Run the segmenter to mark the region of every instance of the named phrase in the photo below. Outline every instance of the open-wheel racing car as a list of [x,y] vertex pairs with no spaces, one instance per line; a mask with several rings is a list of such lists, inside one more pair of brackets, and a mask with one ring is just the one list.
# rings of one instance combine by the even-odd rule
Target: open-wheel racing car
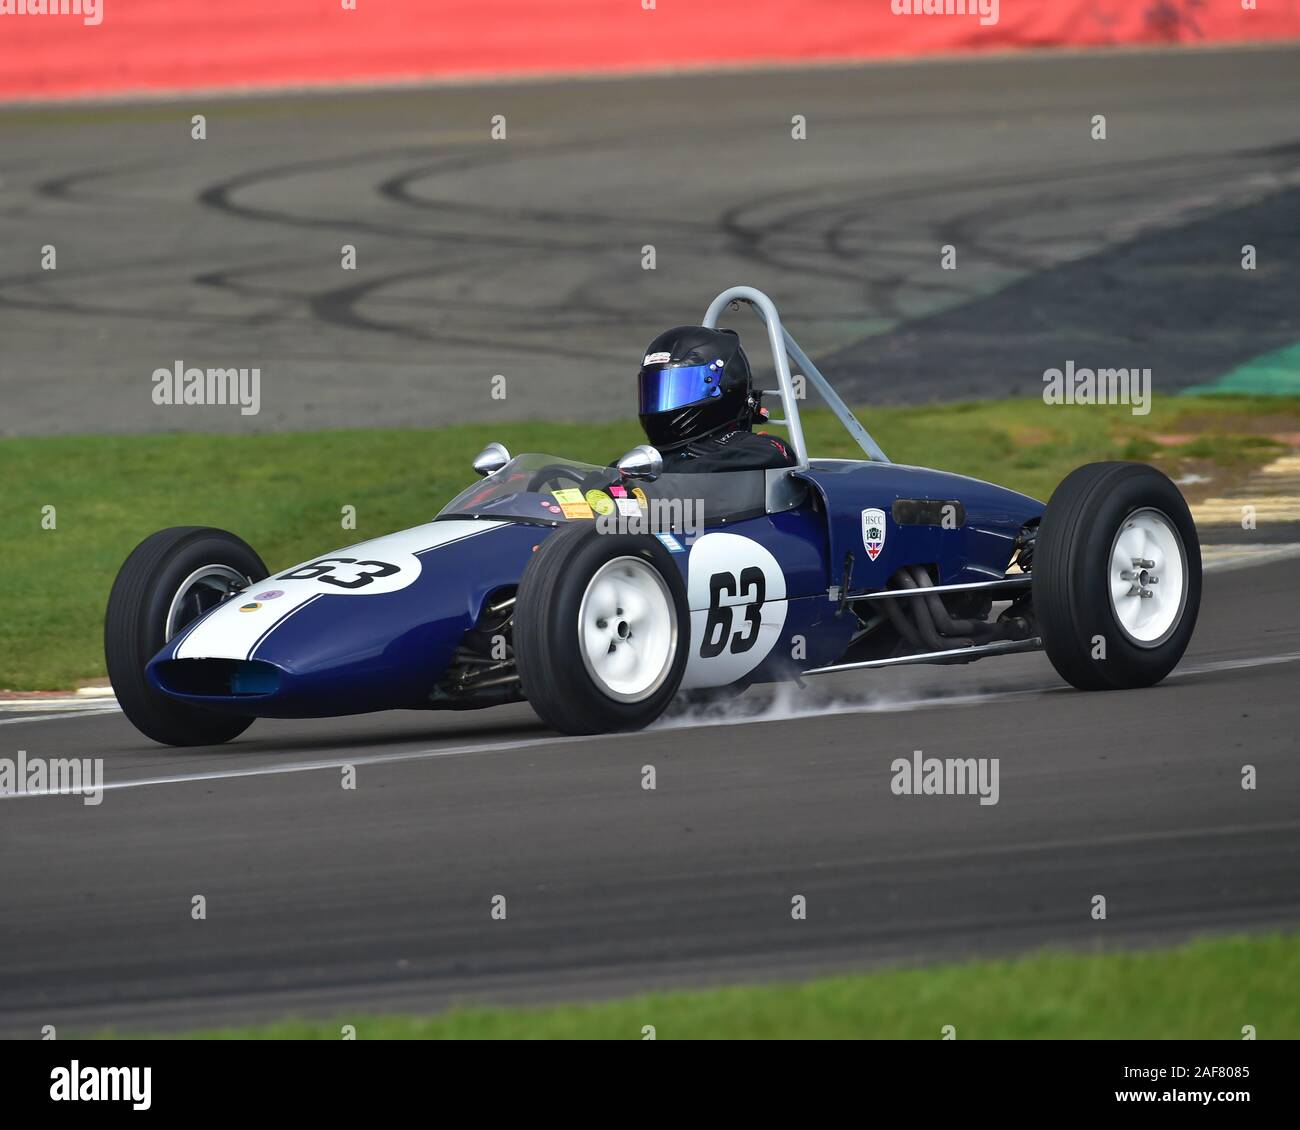
[[[637,447],[611,468],[489,445],[474,463],[483,479],[458,495],[429,523],[310,559],[272,576],[253,548],[232,534],[204,526],[166,529],[147,538],[124,562],[110,595],[105,629],[108,672],[124,713],[142,733],[164,744],[197,745],[228,741],[259,717],[324,717],[393,709],[477,708],[526,699],[547,724],[566,733],[589,733],[645,727],[681,692],[726,697],[756,683],[901,664],[962,662],[1042,648],[1067,682],[1086,690],[1150,686],[1180,660],[1194,628],[1202,583],[1198,537],[1183,497],[1168,478],[1144,464],[1086,464],[1065,477],[1047,505],[1011,490],[954,474],[891,463],[790,335],[769,298],[749,287],[733,287],[712,301],[703,323],[712,328],[727,307],[749,306],[766,326],[778,389],[794,467],[667,475],[657,450]],[[790,367],[791,360],[858,441],[866,459],[813,459],[806,449]]]

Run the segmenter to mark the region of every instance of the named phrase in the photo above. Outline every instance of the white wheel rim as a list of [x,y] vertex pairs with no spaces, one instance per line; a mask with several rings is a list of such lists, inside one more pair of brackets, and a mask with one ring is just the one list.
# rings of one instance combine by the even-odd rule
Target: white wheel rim
[[651,696],[667,680],[677,648],[677,611],[665,581],[654,567],[639,558],[625,556],[609,561],[596,572],[583,595],[578,618],[579,644],[586,670],[598,688],[609,697],[622,702],[639,702]]
[[1111,603],[1118,624],[1129,640],[1141,647],[1156,647],[1167,639],[1180,622],[1187,589],[1187,561],[1181,537],[1169,518],[1160,511],[1148,508],[1135,511],[1122,522],[1112,545],[1109,580]]
[[177,623],[186,599],[197,587],[206,587],[227,595],[246,587],[251,581],[232,567],[218,564],[210,564],[201,567],[190,574],[178,587],[170,603],[165,628],[165,642],[170,641],[179,629],[185,625]]

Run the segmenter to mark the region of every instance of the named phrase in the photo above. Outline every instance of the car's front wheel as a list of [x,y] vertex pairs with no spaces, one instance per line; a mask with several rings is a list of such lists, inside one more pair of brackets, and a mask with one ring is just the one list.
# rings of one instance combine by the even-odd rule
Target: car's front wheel
[[688,657],[690,624],[684,583],[667,550],[652,536],[601,533],[592,523],[567,526],[547,539],[525,569],[517,592],[514,635],[516,659],[523,693],[540,717],[553,728],[572,735],[642,728],[659,716],[677,691]]
[[109,679],[124,714],[141,733],[155,741],[176,747],[221,744],[241,734],[254,719],[219,713],[171,699],[147,682],[145,668],[154,655],[171,639],[229,596],[266,577],[269,571],[255,551],[236,536],[220,529],[201,527],[175,527],[159,531],[143,541],[124,561],[110,593],[105,620],[105,652]]
[[1201,563],[1198,537],[1188,507],[1177,487],[1163,473],[1143,464],[1114,462],[1085,465],[1066,477],[1053,494],[1043,516],[1032,568],[1034,612],[1047,654],[1059,674],[1076,688],[1091,690],[1145,687],[1161,681],[1181,659],[1195,627],[1201,592]]

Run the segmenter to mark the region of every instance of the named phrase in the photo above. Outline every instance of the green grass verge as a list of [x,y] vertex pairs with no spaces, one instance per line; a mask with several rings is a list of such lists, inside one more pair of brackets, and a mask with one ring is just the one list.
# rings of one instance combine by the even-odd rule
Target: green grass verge
[[196,1033],[195,1038],[248,1039],[339,1039],[344,1025],[353,1025],[359,1039],[641,1039],[643,1026],[651,1025],[658,1039],[866,1038],[940,1039],[945,1025],[953,1025],[957,1039],[1241,1039],[1243,1026],[1253,1025],[1260,1039],[1300,1039],[1300,935],[1269,935],[1196,941],[1173,949],[1082,955],[1046,953],[1008,961],[984,961],[826,978],[807,982],[642,995],[608,1002],[526,1009],[462,1009],[431,1017],[344,1016],[328,1021],[293,1021]]
[[[149,533],[169,525],[198,524],[227,528],[248,540],[275,570],[317,553],[425,521],[472,478],[470,459],[490,439],[502,440],[513,452],[542,451],[605,463],[642,439],[634,421],[617,423],[529,423],[465,425],[432,430],[367,430],[255,435],[182,434],[4,439],[0,443],[0,519],[5,559],[5,584],[0,587],[0,689],[60,688],[103,675],[102,616],[108,591],[122,559]],[[1259,434],[1268,427],[1297,429],[1300,402],[1210,397],[1156,399],[1150,416],[1136,417],[1123,407],[1049,407],[1034,399],[928,407],[865,409],[861,414],[892,459],[982,477],[1044,498],[1076,464],[1107,458],[1153,459],[1170,468],[1184,457],[1244,468],[1273,456],[1280,446]],[[828,412],[808,412],[805,422],[810,449],[820,456],[854,456],[858,449]],[[1148,436],[1163,432],[1195,434],[1192,443],[1161,449]],[[342,506],[356,507],[356,532],[340,528]],[[41,526],[45,506],[54,506],[56,529]]]

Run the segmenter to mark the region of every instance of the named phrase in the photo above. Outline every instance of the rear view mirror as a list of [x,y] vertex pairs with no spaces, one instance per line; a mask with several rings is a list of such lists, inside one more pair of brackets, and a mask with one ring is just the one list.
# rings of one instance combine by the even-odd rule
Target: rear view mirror
[[663,457],[656,448],[648,444],[635,447],[618,460],[616,466],[622,475],[631,478],[643,479],[649,481],[657,478],[663,471]]
[[481,476],[489,476],[499,471],[507,465],[512,458],[507,448],[501,443],[493,442],[486,446],[473,460],[473,468]]

